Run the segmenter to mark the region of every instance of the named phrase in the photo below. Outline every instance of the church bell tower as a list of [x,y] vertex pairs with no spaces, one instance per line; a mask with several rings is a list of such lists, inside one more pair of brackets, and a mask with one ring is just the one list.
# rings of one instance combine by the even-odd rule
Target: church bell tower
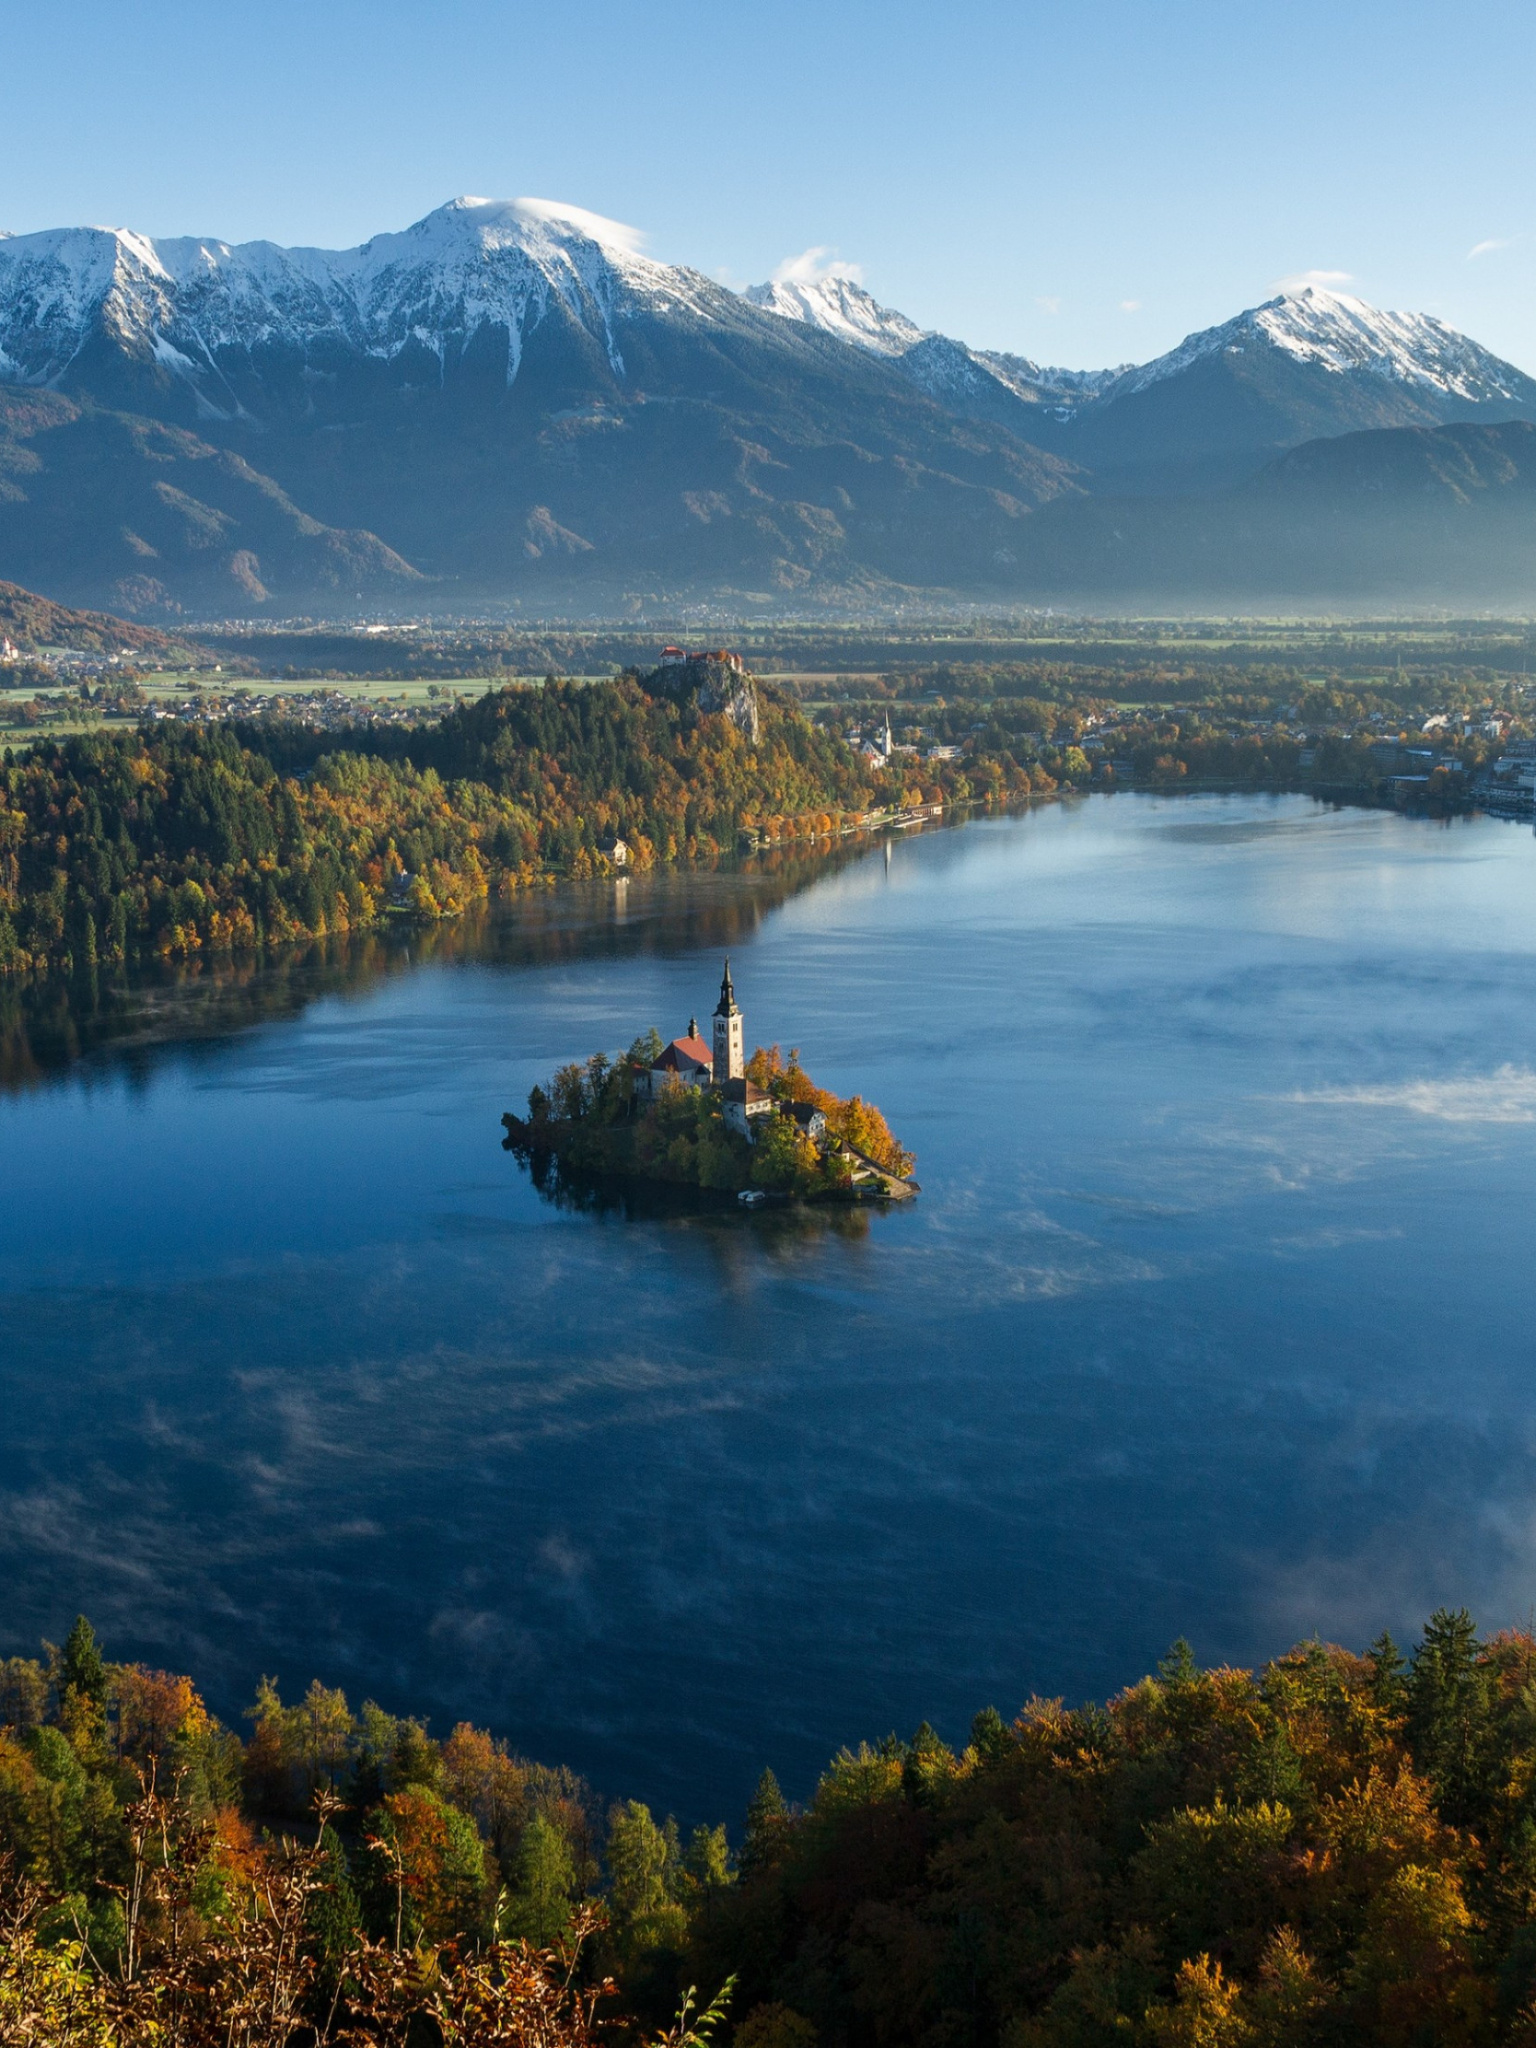
[[720,997],[713,1019],[713,1048],[712,1079],[718,1085],[730,1079],[740,1079],[744,1073],[744,1018],[735,1001],[728,958],[726,958]]

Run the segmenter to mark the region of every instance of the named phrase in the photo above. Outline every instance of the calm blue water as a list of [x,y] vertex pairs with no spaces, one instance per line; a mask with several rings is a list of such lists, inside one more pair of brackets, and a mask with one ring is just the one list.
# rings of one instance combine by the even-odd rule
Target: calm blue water
[[[1203,1659],[1256,1660],[1313,1629],[1355,1644],[1462,1600],[1492,1625],[1536,1604],[1536,838],[1493,820],[1446,826],[1283,799],[1118,797],[928,834],[854,860],[784,899],[752,877],[672,877],[533,905],[477,959],[367,976],[286,1018],[197,1044],[105,1051],[0,1099],[0,1649],[28,1649],[86,1608],[115,1652],[195,1671],[231,1718],[265,1670],[296,1696],[313,1675],[448,1727],[462,1715],[683,1815],[736,1815],[764,1762],[802,1794],[837,1744],[929,1719],[955,1737],[986,1701],[1011,1712],[1031,1691],[1097,1696],[1137,1676],[1183,1631]],[[872,1096],[919,1155],[922,1202],[851,1229],[777,1215],[580,1213],[545,1200],[500,1146],[499,1115],[560,1060],[711,1009],[728,940],[750,1040],[793,1042],[826,1085]]]

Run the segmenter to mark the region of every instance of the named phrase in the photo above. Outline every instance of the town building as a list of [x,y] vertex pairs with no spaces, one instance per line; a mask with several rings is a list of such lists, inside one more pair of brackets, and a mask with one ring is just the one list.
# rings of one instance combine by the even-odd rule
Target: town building
[[728,1126],[750,1141],[755,1141],[755,1126],[760,1120],[773,1114],[776,1108],[774,1097],[744,1076],[725,1080],[719,1089],[723,1117]]
[[895,749],[888,715],[884,719],[883,730],[873,735],[866,735],[862,737],[857,750],[873,763],[883,765],[888,764]]
[[802,1133],[813,1141],[820,1142],[825,1136],[827,1129],[827,1120],[824,1112],[814,1104],[795,1101],[785,1105],[786,1112]]

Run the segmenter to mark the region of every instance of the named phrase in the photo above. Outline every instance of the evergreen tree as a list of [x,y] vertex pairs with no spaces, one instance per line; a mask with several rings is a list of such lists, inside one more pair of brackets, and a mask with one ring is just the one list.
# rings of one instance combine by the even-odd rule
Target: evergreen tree
[[1181,1636],[1175,1640],[1167,1654],[1158,1664],[1158,1677],[1165,1687],[1172,1690],[1192,1685],[1198,1681],[1200,1672],[1189,1642]]
[[684,1888],[697,1897],[730,1885],[734,1880],[726,1827],[722,1824],[712,1827],[700,1823],[692,1831],[682,1858],[682,1874],[686,1882]]
[[1480,1660],[1481,1647],[1471,1615],[1463,1608],[1452,1612],[1442,1607],[1432,1615],[1412,1659],[1406,1687],[1408,1711],[1407,1734],[1417,1768],[1430,1781],[1441,1816],[1454,1825],[1475,1825],[1485,1808],[1490,1758],[1490,1691],[1488,1675]]
[[502,1922],[509,1933],[539,1948],[553,1947],[569,1922],[575,1885],[575,1870],[570,1848],[563,1831],[542,1814],[535,1813],[523,1831],[516,1853],[513,1887]]
[[986,1763],[996,1763],[1015,1750],[1016,1745],[996,1707],[989,1706],[980,1710],[973,1718],[971,1729],[971,1743],[978,1756]]
[[321,1832],[318,1844],[324,1858],[319,1873],[321,1884],[311,1896],[306,1907],[306,1927],[320,1961],[322,1978],[330,1989],[349,1949],[354,1945],[362,1924],[361,1910],[343,1845],[335,1830],[327,1823]]
[[746,1811],[745,1831],[740,1863],[743,1875],[771,1861],[787,1827],[791,1814],[772,1768],[765,1768]]
[[71,1628],[59,1657],[58,1680],[61,1696],[72,1692],[77,1699],[90,1701],[96,1707],[104,1709],[107,1697],[107,1674],[95,1634],[87,1619],[80,1614]]
[[641,1951],[680,1944],[686,1930],[686,1915],[673,1899],[681,1853],[674,1820],[658,1826],[646,1804],[632,1800],[615,1807],[610,1814],[606,1856],[610,1879],[610,1905],[614,1930],[620,1949],[631,1957]]
[[1404,1674],[1407,1667],[1390,1632],[1383,1632],[1372,1644],[1367,1654],[1373,1668],[1372,1694],[1377,1703],[1389,1712],[1403,1712],[1407,1701],[1407,1688]]

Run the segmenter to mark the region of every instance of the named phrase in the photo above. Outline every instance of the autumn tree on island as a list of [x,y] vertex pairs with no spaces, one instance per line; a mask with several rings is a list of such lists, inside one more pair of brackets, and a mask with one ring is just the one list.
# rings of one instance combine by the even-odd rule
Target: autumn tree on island
[[[716,1090],[669,1080],[658,1087],[643,1086],[664,1048],[653,1027],[619,1055],[598,1054],[558,1069],[547,1084],[530,1090],[528,1120],[507,1119],[511,1142],[528,1147],[548,1146],[581,1170],[638,1177],[727,1192],[753,1188],[812,1199],[849,1195],[866,1162],[897,1179],[911,1175],[915,1157],[897,1143],[879,1110],[855,1096],[845,1101],[811,1081],[793,1049],[786,1063],[778,1047],[758,1048],[745,1064],[745,1078],[772,1098],[776,1113],[754,1119],[751,1142],[729,1123]],[[797,1105],[820,1113],[815,1129],[792,1114]]]

